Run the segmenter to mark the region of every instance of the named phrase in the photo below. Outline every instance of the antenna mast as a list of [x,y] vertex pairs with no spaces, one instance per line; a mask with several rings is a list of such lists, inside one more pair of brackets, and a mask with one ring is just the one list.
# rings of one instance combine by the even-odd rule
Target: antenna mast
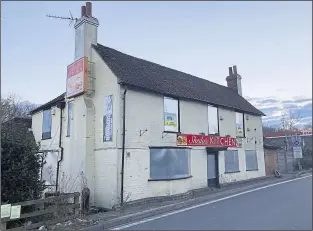
[[46,17],[57,19],[68,20],[70,21],[69,26],[71,26],[74,21],[77,22],[78,18],[74,18],[72,15],[71,11],[69,11],[70,15],[70,17],[57,16],[53,15],[46,15]]

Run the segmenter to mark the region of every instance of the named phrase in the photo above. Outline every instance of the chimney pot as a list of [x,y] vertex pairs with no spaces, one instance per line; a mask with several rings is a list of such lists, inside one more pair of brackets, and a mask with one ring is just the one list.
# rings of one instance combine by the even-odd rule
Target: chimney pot
[[232,67],[229,67],[229,76],[232,76],[233,74]]
[[233,67],[235,77],[236,75],[237,77],[237,69],[236,65],[234,66]]
[[86,6],[82,6],[81,9],[81,17],[85,16],[86,14]]
[[92,16],[92,6],[91,2],[86,2],[86,15],[88,16]]

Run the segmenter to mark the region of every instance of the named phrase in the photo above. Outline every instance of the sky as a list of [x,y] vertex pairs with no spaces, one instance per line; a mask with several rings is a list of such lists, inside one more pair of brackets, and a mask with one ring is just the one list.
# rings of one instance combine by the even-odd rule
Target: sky
[[[98,42],[104,45],[134,56],[158,63],[211,81],[225,86],[229,66],[236,65],[242,78],[243,96],[249,99],[266,99],[273,98],[281,102],[290,100],[312,98],[312,2],[291,1],[287,2],[260,1],[248,2],[207,1],[173,2],[164,1],[154,2],[116,2],[101,1],[93,2],[93,16],[99,19]],[[84,2],[50,1],[38,1],[34,2],[22,1],[1,1],[1,95],[15,93],[24,99],[37,104],[43,104],[65,91],[66,84],[66,67],[74,61],[74,28],[69,26],[69,21],[47,18],[46,14],[68,17],[70,10],[75,18],[80,16],[80,9]]]

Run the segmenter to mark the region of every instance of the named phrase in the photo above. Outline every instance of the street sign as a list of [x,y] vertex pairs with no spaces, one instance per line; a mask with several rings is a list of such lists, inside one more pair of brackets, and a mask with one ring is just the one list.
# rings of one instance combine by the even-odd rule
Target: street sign
[[293,146],[301,146],[301,137],[296,135],[294,136],[292,136],[292,142]]
[[302,151],[302,147],[300,146],[294,146],[293,149],[294,158],[303,158]]

